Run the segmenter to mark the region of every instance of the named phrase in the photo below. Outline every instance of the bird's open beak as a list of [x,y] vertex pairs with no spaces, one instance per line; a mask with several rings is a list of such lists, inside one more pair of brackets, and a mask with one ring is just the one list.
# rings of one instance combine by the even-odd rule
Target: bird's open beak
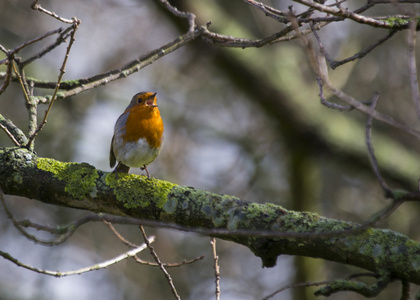
[[153,94],[153,95],[149,97],[146,101],[146,105],[152,107],[157,107],[156,100],[156,93]]

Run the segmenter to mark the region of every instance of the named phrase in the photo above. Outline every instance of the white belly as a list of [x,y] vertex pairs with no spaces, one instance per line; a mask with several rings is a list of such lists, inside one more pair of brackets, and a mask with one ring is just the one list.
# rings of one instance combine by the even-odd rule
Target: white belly
[[133,168],[140,168],[153,162],[158,155],[161,149],[161,147],[157,149],[150,147],[144,138],[139,139],[137,142],[126,142],[121,148],[115,145],[122,145],[122,139],[116,137],[114,140],[114,147],[113,147],[115,155],[117,161],[121,162],[126,165]]

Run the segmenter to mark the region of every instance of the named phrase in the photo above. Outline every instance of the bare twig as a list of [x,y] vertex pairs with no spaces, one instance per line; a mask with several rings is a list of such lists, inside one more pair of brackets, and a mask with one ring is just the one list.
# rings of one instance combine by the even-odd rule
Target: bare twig
[[299,36],[302,46],[306,49],[310,64],[313,70],[322,80],[323,85],[327,87],[330,92],[340,99],[346,102],[360,111],[383,123],[406,132],[420,139],[420,131],[398,122],[393,119],[388,115],[383,114],[375,110],[371,111],[369,107],[334,86],[329,80],[328,69],[325,60],[326,60],[324,55],[318,55],[315,51],[310,40],[300,33],[296,19],[291,16],[291,20],[293,28]]
[[[144,55],[139,58],[132,61],[123,66],[98,75],[96,75],[86,79],[82,79],[72,82],[67,91],[57,94],[57,98],[61,100],[78,94],[85,91],[107,84],[115,80],[122,79],[142,69],[168,54],[180,48],[199,37],[203,34],[203,28],[199,28],[192,33],[188,33],[175,39],[171,42]],[[45,97],[38,95],[37,100],[41,103],[50,103],[52,98],[49,96]]]
[[0,44],[0,51],[1,51],[7,55],[8,51],[5,47]]
[[47,10],[42,7],[38,4],[39,0],[35,0],[33,4],[31,6],[32,9],[37,10],[46,14],[64,23],[73,24],[75,20],[71,20],[63,18],[59,16],[55,13]]
[[[386,196],[387,197],[391,197],[392,193],[381,174],[376,157],[374,153],[374,148],[372,144],[372,137],[371,133],[372,127],[372,116],[368,115],[367,119],[366,128],[366,143],[368,150],[369,155],[372,168],[376,176],[378,181],[382,188]],[[374,111],[377,103],[379,99],[379,93],[375,93],[374,97],[373,95],[372,103],[370,108],[372,112]]]
[[[201,260],[205,258],[205,255],[201,255],[201,256],[188,260],[183,260],[182,262],[176,263],[162,263],[165,268],[179,267],[184,265],[191,264],[197,261]],[[136,262],[141,264],[144,265],[156,267],[159,267],[159,264],[147,261],[145,261],[135,256],[134,258]]]
[[[37,121],[38,115],[37,106],[38,104],[32,96],[33,88],[30,88],[26,80],[25,73],[22,66],[18,64],[19,71],[16,69],[16,65],[15,61],[12,61],[14,71],[16,77],[17,77],[22,89],[26,103],[26,107],[28,112],[28,136],[31,136],[35,132],[37,125]],[[27,142],[24,146],[28,145],[28,140]]]
[[6,126],[2,124],[2,120],[3,116],[0,115],[0,127],[8,136],[16,146],[20,147],[21,145],[16,139],[12,133],[10,132]]
[[1,114],[0,115],[0,124],[2,128],[6,133],[12,140],[16,145],[23,145],[27,143],[27,139],[25,135],[17,126],[13,124],[13,122],[7,119]]
[[13,138],[12,141],[14,139],[21,145],[27,144],[28,140],[24,133],[11,121],[7,119],[1,114],[0,115],[0,124],[7,129],[7,132],[8,130],[12,136],[13,134]]
[[414,136],[420,139],[420,131],[419,131],[399,122],[395,121],[393,118],[388,115],[386,115],[377,111],[370,111],[370,108],[354,98],[333,86],[333,85],[329,80],[328,75],[326,71],[326,66],[324,65],[320,69],[323,82],[330,92],[340,99],[348,103],[355,108],[360,111],[368,115],[371,115],[374,119],[379,121],[392,127],[396,128]]
[[22,235],[38,244],[46,246],[51,246],[59,244],[65,241],[74,231],[67,235],[63,235],[58,239],[48,240],[40,239],[26,231],[23,227],[32,227],[37,229],[47,231],[52,233],[53,229],[33,223],[27,220],[23,221],[17,221],[12,213],[7,206],[3,198],[2,194],[0,194],[0,201],[8,218],[10,219],[15,227]]
[[[220,34],[209,31],[206,27],[204,32],[203,39],[208,43],[216,45],[222,47],[243,48],[248,48],[253,47],[258,48],[276,43],[281,42],[289,41],[297,38],[297,34],[288,34],[294,30],[291,26],[287,26],[287,27],[280,31],[264,38],[252,40],[248,39],[234,37]],[[311,29],[305,29],[302,34],[306,35],[311,33]],[[325,26],[326,24],[318,24],[318,26]]]
[[60,33],[62,30],[62,28],[58,28],[58,29],[50,31],[46,33],[39,37],[33,39],[29,41],[25,42],[11,50],[8,50],[4,47],[0,45],[0,50],[4,52],[7,56],[7,58],[1,61],[0,60],[0,64],[6,63],[10,64],[11,62],[14,58],[15,54],[19,52],[22,49],[30,45],[48,37],[57,33]]
[[405,3],[417,3],[420,1],[416,0],[397,0],[399,1],[393,0],[370,0],[365,2],[367,3],[353,12],[359,14],[379,4],[394,4],[394,5],[398,3],[398,4]]
[[416,24],[418,24],[414,21],[410,23],[410,27],[408,33],[408,56],[409,60],[408,62],[408,66],[410,77],[410,86],[412,99],[418,118],[420,118],[420,94],[419,90],[417,70],[416,57]]
[[287,24],[289,21],[287,17],[287,13],[284,12],[262,3],[254,0],[242,0],[246,3],[257,8],[262,11],[265,15],[274,19],[280,22]]
[[13,67],[15,74],[18,79],[21,86],[22,92],[23,90],[24,95],[27,105],[29,105],[30,101],[29,97],[30,95],[30,91],[26,81],[24,78],[24,73],[22,69],[20,69],[20,72],[17,70],[16,65],[14,61],[12,61]]
[[[126,245],[134,248],[139,246],[137,245],[136,245],[124,238],[115,228],[112,224],[112,223],[105,220],[102,221],[104,222],[117,237],[119,239]],[[203,259],[206,255],[202,255],[200,256],[190,260],[183,260],[182,262],[178,263],[163,263],[164,268],[165,267],[178,267],[183,265],[190,264]],[[141,259],[136,256],[134,256],[135,261],[143,265],[154,266],[159,266],[159,264],[147,261],[145,261]]]
[[310,27],[313,33],[314,37],[315,37],[321,52],[323,54],[330,65],[331,66],[334,61],[335,60],[332,60],[329,54],[324,47],[318,34],[316,28],[315,30],[314,23],[312,22],[310,22]]
[[331,281],[322,281],[318,282],[307,282],[291,284],[285,286],[262,298],[262,300],[266,300],[270,299],[276,295],[282,292],[292,288],[305,287],[318,286],[325,285],[331,283]]
[[211,237],[211,241],[210,242],[212,246],[212,250],[214,262],[214,266],[215,284],[215,296],[216,300],[219,300],[220,298],[221,291],[220,286],[220,271],[218,261],[219,259],[217,255],[216,246],[216,239],[213,237]]
[[[81,274],[97,270],[106,268],[123,260],[134,256],[148,247],[145,243],[140,246],[134,249],[132,249],[124,253],[109,260],[105,261],[101,263],[75,270],[63,272],[59,271],[53,271],[37,268],[24,263],[13,257],[8,253],[0,251],[0,256],[10,261],[20,267],[33,271],[37,273],[48,275],[56,277],[62,277]],[[149,237],[148,242],[151,243],[156,239],[152,236],[153,237]]]
[[167,0],[158,0],[161,4],[173,14],[176,16],[187,19],[189,24],[189,28],[188,33],[193,33],[195,29],[196,26],[195,21],[196,16],[192,13],[188,12],[183,12],[179,11],[176,7],[172,6]]
[[30,150],[32,148],[32,144],[34,140],[37,135],[43,128],[47,122],[47,119],[57,95],[63,75],[64,75],[67,62],[71,48],[75,40],[75,34],[80,24],[80,20],[74,19],[73,26],[73,30],[71,34],[71,38],[68,46],[66,52],[60,71],[55,89],[54,90],[52,97],[43,119],[36,130],[35,131],[29,138],[29,139],[28,143],[26,147]]
[[372,44],[365,49],[358,52],[352,56],[345,59],[339,61],[333,60],[325,49],[315,28],[313,22],[310,22],[310,26],[313,33],[317,41],[320,48],[321,53],[324,55],[330,66],[333,69],[337,68],[337,67],[354,60],[363,58],[365,56],[369,53],[374,49],[388,40],[397,32],[396,30],[392,30],[388,31],[387,35],[382,38],[376,42]]
[[[322,79],[319,77],[317,77],[317,81],[319,88],[320,92],[319,94],[321,102],[321,104],[329,108],[334,109],[341,111],[351,111],[355,109],[355,108],[349,105],[347,106],[342,105],[335,103],[329,102],[325,97],[323,89]],[[361,102],[367,105],[371,104],[371,100],[367,100],[369,101]]]
[[112,223],[105,220],[103,220],[103,223],[108,226],[109,229],[113,232],[116,237],[126,245],[134,248],[138,246],[124,238],[115,228]]
[[151,254],[157,263],[164,274],[171,288],[171,290],[176,299],[181,299],[177,292],[177,291],[173,283],[173,281],[170,275],[166,270],[164,266],[161,262],[159,258],[150,243],[147,236],[143,226],[140,225],[139,227],[141,231],[146,244],[149,249]]
[[[311,282],[307,282],[291,284],[285,286],[266,296],[266,297],[262,298],[262,300],[267,300],[282,292],[292,288],[305,287],[317,286],[326,285],[331,283],[334,281],[329,280],[327,281]],[[348,276],[343,279],[345,280],[349,280],[361,277],[373,277],[377,278],[379,277],[375,274],[371,273],[356,273],[358,274],[353,274]]]
[[294,0],[295,2],[300,3],[316,10],[324,13],[329,14],[340,17],[344,19],[350,19],[358,23],[369,25],[375,27],[391,29],[402,29],[408,27],[408,23],[396,23],[388,22],[385,20],[379,20],[375,18],[371,17],[364,16],[357,13],[341,7],[341,6],[336,8],[313,1],[307,0]]
[[390,30],[385,36],[365,49],[360,51],[352,56],[347,58],[340,61],[334,61],[330,64],[332,69],[334,69],[338,67],[339,66],[351,61],[362,58],[373,50],[377,47],[385,42],[391,38],[398,31],[394,30]]
[[[94,214],[90,214],[76,220],[65,226],[51,227],[35,223],[30,220],[16,220],[13,214],[8,207],[3,199],[3,195],[0,189],[0,202],[1,202],[6,214],[18,231],[27,238],[39,244],[46,246],[54,246],[62,243],[66,241],[69,237],[73,235],[80,226],[92,221],[103,221],[103,219],[100,215]],[[47,232],[52,234],[61,235],[57,238],[48,240],[40,239],[33,235],[27,232],[24,228],[33,228],[37,230]]]
[[203,39],[207,42],[218,46],[227,47],[235,47],[239,48],[256,47],[258,48],[269,44],[279,39],[280,38],[284,37],[293,30],[289,27],[286,28],[270,36],[266,37],[262,39],[254,40],[239,38],[219,34],[209,31],[206,27]]
[[55,30],[49,31],[41,36],[40,36],[29,41],[23,43],[12,50],[10,51],[9,55],[13,55],[25,47],[29,46],[30,45],[48,37],[57,33],[60,33],[62,30],[61,26],[60,28],[59,28]]
[[[55,42],[50,45],[38,53],[31,57],[25,60],[18,63],[19,67],[22,68],[31,63],[36,59],[38,59],[42,57],[46,54],[54,49],[64,42],[66,42],[66,38],[71,35],[71,30],[73,29],[73,25],[65,29],[66,30],[61,30],[61,31]],[[56,83],[54,83],[53,89],[54,87]]]
[[12,54],[11,56],[9,56],[5,59],[7,62],[8,63],[5,76],[2,84],[0,87],[0,95],[4,92],[10,83],[12,75],[12,64],[14,57]]

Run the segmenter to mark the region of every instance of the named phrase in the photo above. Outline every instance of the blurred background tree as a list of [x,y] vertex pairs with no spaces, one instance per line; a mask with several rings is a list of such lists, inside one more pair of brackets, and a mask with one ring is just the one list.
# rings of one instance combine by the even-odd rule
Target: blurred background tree
[[[148,169],[153,176],[176,183],[266,203],[271,202],[293,210],[316,212],[324,216],[361,223],[388,203],[371,169],[365,143],[366,116],[358,111],[340,112],[319,104],[319,88],[305,52],[297,38],[261,47],[232,48],[215,46],[198,39],[128,77],[54,103],[47,125],[37,138],[35,150],[40,157],[49,157],[62,161],[87,162],[99,169],[110,171],[108,164],[109,147],[115,121],[135,93],[144,90],[156,91],[165,125],[165,145],[159,157]],[[82,21],[66,68],[65,80],[89,77],[115,68],[172,40],[188,30],[188,21],[175,16],[157,1],[113,0],[76,1],[41,1],[41,6],[69,18],[74,16]],[[79,276],[58,279],[32,273],[2,260],[0,264],[0,299],[171,299],[171,292],[159,268],[143,266],[127,261],[103,270]],[[410,97],[407,30],[402,30],[363,58],[343,65],[329,74],[335,86],[362,101],[371,99],[375,91],[380,91],[378,110],[411,127],[418,128],[419,122]],[[356,272],[355,268],[308,258],[281,256],[275,269],[262,269],[260,261],[247,248],[221,240],[218,245],[222,278],[222,299],[259,299],[290,283],[340,278]],[[68,270],[103,261],[126,250],[103,224],[86,224],[63,245],[50,248],[36,246],[19,234],[0,209],[0,243],[2,250],[30,264],[48,269]],[[150,228],[149,232],[158,236],[154,246],[163,261],[176,262],[206,254],[205,260],[170,270],[182,299],[214,299],[214,283],[210,244],[207,237],[169,230]],[[211,21],[209,28],[212,32],[249,39],[261,39],[283,30],[285,26],[244,1],[215,1],[172,0],[171,4],[181,10],[194,13],[199,27]],[[417,156],[420,143],[412,136],[375,121],[373,131],[375,152],[382,172],[392,187],[415,190],[420,171]],[[30,4],[14,0],[1,0],[0,5],[0,44],[10,49],[59,26],[57,20],[30,8]],[[318,33],[329,54],[339,61],[368,47],[388,33],[389,29],[376,28],[346,20],[323,27]],[[47,205],[26,199],[9,203],[17,218],[29,217],[38,223],[64,224],[81,216],[86,212]],[[12,83],[0,98],[0,113],[20,128],[27,129],[28,120],[24,97],[18,84]],[[417,241],[419,204],[414,202],[405,204],[379,225],[404,233]],[[26,68],[26,76],[52,82],[56,81],[66,48],[61,46]],[[384,16],[418,12],[418,4],[394,4],[390,2],[369,8],[369,16]],[[273,299],[312,299],[315,288],[299,288],[276,295]],[[306,12],[308,7],[292,1],[262,1],[271,7],[287,12],[292,4],[295,14]],[[141,242],[141,237],[137,227],[116,226],[128,239]],[[46,39],[22,50],[18,56],[28,57],[53,41]],[[400,294],[400,284],[394,284],[376,299],[395,299]],[[330,299],[364,299],[355,293],[339,293]],[[341,3],[351,11],[366,4],[357,0]],[[14,145],[4,132],[0,130],[0,146]],[[50,90],[36,89],[37,95],[50,94]],[[38,114],[41,118],[47,106],[39,106]],[[329,101],[341,101],[328,94]],[[6,65],[0,65],[0,71],[6,72]],[[0,60],[7,57],[0,51]]]

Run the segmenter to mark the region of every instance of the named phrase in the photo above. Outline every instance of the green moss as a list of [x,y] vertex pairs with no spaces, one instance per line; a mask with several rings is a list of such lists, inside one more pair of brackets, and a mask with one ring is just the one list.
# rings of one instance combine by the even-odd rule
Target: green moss
[[22,176],[18,174],[17,173],[14,177],[14,182],[19,183],[17,184],[22,184],[23,180]]
[[[313,233],[327,232],[331,231],[332,222],[322,222],[321,218],[318,214],[314,213],[304,212],[291,211],[287,211],[285,214],[280,216],[284,228],[288,228],[287,232],[288,231],[293,232],[315,232]],[[299,222],[295,221],[299,219]]]
[[395,200],[399,200],[406,196],[409,193],[406,191],[398,189],[394,189],[396,190],[392,190],[392,198]]
[[169,198],[168,199],[164,205],[162,207],[166,214],[171,214],[176,213],[176,209],[177,209],[178,202],[177,198],[173,197]]
[[69,87],[69,88],[73,88],[81,86],[83,84],[79,81],[81,80],[68,80],[61,82]]
[[410,20],[411,19],[407,19],[395,17],[390,17],[389,18],[385,20],[383,20],[393,28],[391,29],[397,29],[401,27],[406,26],[409,24]]
[[385,22],[391,26],[392,26],[392,29],[401,29],[399,28],[404,27],[406,28],[412,20],[415,20],[416,22],[416,30],[419,30],[420,17],[413,18],[409,18],[391,17],[387,18],[389,19],[384,20]]
[[50,172],[56,175],[63,171],[65,168],[66,163],[63,163],[52,159],[44,158],[38,158],[37,161],[37,165],[38,169],[40,169],[44,171]]
[[167,196],[170,190],[176,185],[166,181],[157,180],[153,180],[153,186],[154,186],[153,190],[154,198],[158,200],[156,203],[157,207],[161,209],[166,203],[168,201]]
[[74,198],[79,200],[87,198],[92,198],[96,197],[97,191],[96,185],[99,175],[96,168],[86,163],[63,163],[52,159],[42,158],[37,158],[37,167],[42,170],[48,172],[53,173],[56,178],[66,183],[65,190],[68,193]]
[[117,200],[124,203],[124,208],[135,208],[139,207],[144,208],[150,206],[152,200],[157,208],[163,208],[168,201],[167,196],[169,192],[175,185],[171,183],[153,178],[148,179],[144,176],[132,174],[119,174],[117,179],[114,173],[108,173],[105,178],[105,183],[113,189]]

